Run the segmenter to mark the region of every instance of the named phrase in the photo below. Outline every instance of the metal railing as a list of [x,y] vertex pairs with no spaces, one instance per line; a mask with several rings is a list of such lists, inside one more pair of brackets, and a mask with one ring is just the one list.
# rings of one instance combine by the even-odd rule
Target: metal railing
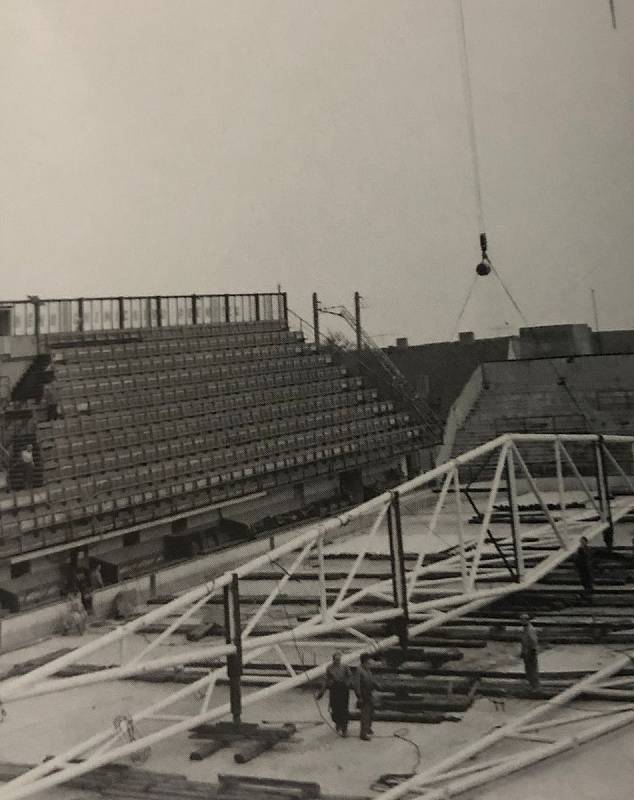
[[421,398],[394,362],[383,350],[364,328],[357,329],[356,319],[344,305],[320,309],[322,313],[328,313],[342,318],[357,335],[360,347],[357,351],[357,356],[361,364],[376,377],[385,381],[415,414],[419,423],[423,426],[428,444],[438,444],[442,439],[443,423],[426,401]]
[[204,294],[45,299],[34,297],[24,300],[0,300],[0,336],[42,336],[77,332],[106,331],[233,323],[276,321],[287,323],[287,298],[285,293]]

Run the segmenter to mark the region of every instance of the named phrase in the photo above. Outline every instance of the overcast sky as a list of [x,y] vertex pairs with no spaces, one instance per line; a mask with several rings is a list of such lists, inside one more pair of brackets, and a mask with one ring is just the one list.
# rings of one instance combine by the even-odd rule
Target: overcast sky
[[[450,338],[479,259],[478,228],[453,0],[4,0],[0,4],[0,259],[2,297],[241,292],[273,290],[279,282],[288,293],[290,307],[308,317],[313,289],[329,304],[351,304],[355,288],[365,297],[365,327],[385,345],[401,334],[416,342]],[[592,322],[591,287],[595,287],[602,328],[634,327],[634,2],[617,0],[618,30],[611,28],[608,0],[464,0],[490,255],[530,323]],[[520,321],[494,277],[479,279],[459,328],[497,336]]]

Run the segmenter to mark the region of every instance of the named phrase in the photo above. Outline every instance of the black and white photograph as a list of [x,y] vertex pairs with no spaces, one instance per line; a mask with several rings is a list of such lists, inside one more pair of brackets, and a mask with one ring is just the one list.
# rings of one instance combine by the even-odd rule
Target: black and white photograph
[[634,3],[630,0],[0,0],[0,800],[630,800],[634,781]]

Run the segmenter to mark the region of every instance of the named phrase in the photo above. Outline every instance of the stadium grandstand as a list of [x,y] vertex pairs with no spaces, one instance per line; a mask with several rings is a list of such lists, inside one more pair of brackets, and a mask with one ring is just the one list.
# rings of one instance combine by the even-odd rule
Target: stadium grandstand
[[[99,565],[105,584],[112,584],[260,536],[287,524],[326,515],[360,502],[416,472],[421,449],[437,443],[441,429],[386,397],[334,348],[306,341],[302,331],[290,329],[286,294],[264,294],[7,301],[0,309],[0,330],[4,344],[2,430],[4,485],[0,496],[1,530],[0,596],[5,610],[20,611],[60,599],[78,579],[78,574]],[[32,451],[33,465],[23,463],[25,449]]]

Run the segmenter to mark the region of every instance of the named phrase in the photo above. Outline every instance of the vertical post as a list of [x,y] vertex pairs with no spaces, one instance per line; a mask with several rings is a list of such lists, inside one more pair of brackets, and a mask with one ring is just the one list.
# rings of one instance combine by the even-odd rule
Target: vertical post
[[608,551],[612,550],[614,535],[614,528],[610,500],[609,481],[605,464],[604,451],[605,446],[603,436],[599,435],[595,445],[596,472],[597,474],[597,493],[602,520],[608,524],[603,534],[603,538]]
[[460,556],[460,561],[462,584],[463,592],[468,592],[468,574],[465,547],[464,531],[462,515],[461,492],[459,472],[456,467],[453,471],[453,477],[455,500],[455,508],[457,523],[459,544]]
[[354,299],[355,313],[355,320],[356,342],[357,355],[360,355],[362,347],[361,326],[361,312],[360,295],[358,291],[355,291]]
[[255,316],[255,321],[258,322],[260,321],[260,298],[259,294],[255,294],[254,296]]
[[387,517],[394,600],[395,607],[401,609],[402,613],[395,621],[401,648],[407,651],[408,643],[408,610],[407,587],[405,577],[405,568],[399,495],[396,490],[392,495],[392,500],[388,509]]
[[227,670],[230,686],[230,703],[232,716],[234,724],[239,725],[241,721],[241,712],[242,708],[241,699],[242,649],[239,592],[239,578],[235,572],[232,576],[232,584],[225,586],[223,596],[224,604],[225,638],[227,644],[234,644],[235,652],[227,655]]
[[312,296],[313,320],[314,335],[316,350],[319,351],[320,347],[319,313],[319,303],[317,293],[313,291]]
[[603,353],[602,340],[601,334],[599,326],[599,322],[597,306],[596,301],[595,290],[591,289],[591,294],[593,310],[596,335],[599,355]]
[[283,292],[281,295],[283,320],[286,328],[288,326],[288,312],[287,297],[287,293]]
[[520,524],[517,500],[516,478],[515,467],[512,448],[509,448],[506,455],[506,463],[505,467],[506,473],[507,495],[509,505],[510,517],[510,523],[516,569],[516,579],[518,583],[521,582],[524,572],[524,564],[520,528]]
[[192,320],[192,324],[195,325],[197,324],[197,298],[196,294],[192,294],[191,299]]
[[322,622],[326,623],[327,615],[327,603],[325,562],[323,548],[323,532],[319,537],[317,541],[318,566],[319,574],[320,609]]
[[83,298],[78,298],[78,331],[83,333],[84,327],[84,302]]
[[561,513],[561,517],[562,533],[565,539],[568,540],[567,534],[568,534],[566,511],[566,507],[565,488],[561,455],[561,443],[558,437],[555,442],[555,451],[556,469],[558,488],[559,501]]
[[160,328],[162,327],[162,316],[161,299],[158,295],[155,299],[156,307],[156,311],[157,327]]
[[124,330],[125,324],[125,316],[124,301],[123,297],[118,297],[118,308],[119,328]]
[[38,297],[33,299],[34,315],[34,331],[36,343],[36,352],[39,356],[40,350],[40,326],[41,322],[40,313],[41,300]]
[[225,294],[224,297],[224,301],[225,321],[226,323],[230,322],[230,302],[229,295]]

